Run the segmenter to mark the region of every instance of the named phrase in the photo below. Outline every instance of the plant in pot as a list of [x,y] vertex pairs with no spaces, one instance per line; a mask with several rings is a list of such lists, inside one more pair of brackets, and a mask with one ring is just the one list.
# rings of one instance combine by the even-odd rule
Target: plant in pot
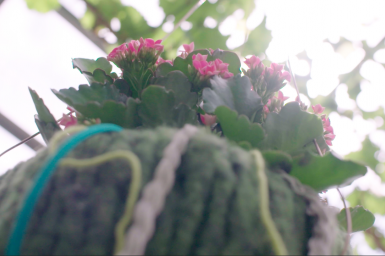
[[[56,121],[35,91],[29,89],[37,111],[35,121],[48,147],[26,162],[20,164],[0,177],[0,251],[7,254],[107,254],[134,255],[143,254],[188,255],[240,254],[261,255],[273,254],[284,255],[344,254],[348,252],[349,233],[370,228],[375,220],[373,214],[361,207],[349,208],[339,212],[323,203],[317,193],[332,188],[347,185],[367,172],[365,167],[350,161],[345,161],[330,153],[329,147],[335,135],[321,105],[312,106],[311,113],[300,100],[284,104],[286,99],[280,90],[292,77],[276,62],[266,67],[257,56],[252,56],[244,61],[246,69],[241,68],[241,59],[231,51],[204,49],[194,50],[194,44],[184,45],[184,51],[173,60],[164,60],[160,57],[163,47],[160,40],[142,39],[122,44],[106,57],[95,60],[73,58],[73,66],[87,78],[88,84],[52,92],[69,106],[70,114],[64,115],[60,122]],[[111,61],[122,71],[119,75],[113,72]]]

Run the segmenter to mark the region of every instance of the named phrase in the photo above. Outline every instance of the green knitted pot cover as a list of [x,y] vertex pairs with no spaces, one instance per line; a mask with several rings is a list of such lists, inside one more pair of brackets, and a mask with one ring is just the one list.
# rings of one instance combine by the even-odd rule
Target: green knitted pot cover
[[[190,141],[181,163],[176,172],[175,183],[167,198],[164,208],[157,219],[155,233],[147,244],[145,254],[152,255],[217,255],[221,254],[244,255],[273,255],[272,243],[261,220],[260,211],[259,184],[255,169],[255,160],[250,153],[202,129]],[[36,206],[25,235],[21,250],[22,255],[32,254],[67,255],[113,255],[115,241],[114,230],[123,213],[131,179],[130,165],[122,158],[93,167],[81,168],[59,167],[49,182]],[[302,185],[279,173],[265,169],[269,188],[269,207],[272,218],[283,240],[290,255],[304,255],[314,252],[311,248],[318,245],[330,246],[325,239],[325,232],[329,232],[332,239],[336,233],[333,229],[321,231],[319,223],[322,218],[323,224],[334,226],[334,218],[318,216],[313,210],[309,210],[309,197],[317,198],[316,192],[298,189]],[[166,128],[159,128],[151,130],[128,130],[118,133],[96,135],[82,143],[69,153],[68,158],[85,159],[116,150],[128,150],[137,155],[142,165],[142,188],[152,180],[154,171],[162,156],[163,149],[168,145],[177,130]],[[48,156],[47,150],[43,150],[25,163],[21,163],[0,178],[0,253],[4,253],[15,217],[27,192]]]

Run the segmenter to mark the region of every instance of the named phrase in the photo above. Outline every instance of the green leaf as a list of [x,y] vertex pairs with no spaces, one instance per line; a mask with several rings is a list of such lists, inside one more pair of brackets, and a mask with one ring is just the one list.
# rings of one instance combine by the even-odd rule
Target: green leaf
[[218,106],[226,106],[233,110],[237,111],[239,115],[246,115],[250,120],[254,113],[259,110],[263,107],[260,96],[256,92],[251,90],[252,85],[248,77],[244,76],[237,75],[230,79],[225,79],[215,76],[211,81],[212,88],[207,88],[203,89],[202,97],[204,102],[203,109],[208,113],[213,114]]
[[50,140],[53,134],[57,131],[61,131],[61,127],[57,124],[56,120],[45,105],[43,101],[38,95],[35,91],[30,88],[29,87],[29,91],[33,100],[36,109],[39,115],[35,115],[35,122],[38,128],[41,133],[43,138],[46,143]]
[[375,170],[376,166],[379,162],[378,161],[375,157],[375,152],[379,150],[379,148],[369,140],[368,136],[363,142],[362,145],[362,149],[359,151],[353,152],[345,156],[345,159],[354,160],[354,161],[362,163],[368,166],[373,170]]
[[241,62],[237,54],[233,52],[229,51],[225,51],[217,49],[217,50],[214,51],[212,57],[213,60],[218,59],[222,60],[225,63],[229,63],[228,70],[235,75],[240,73]]
[[81,58],[74,58],[72,61],[73,64],[73,68],[77,68],[82,72],[86,72],[93,73],[96,69],[100,69],[104,71],[108,74],[112,72],[112,66],[106,58],[101,57],[96,60]]
[[154,79],[152,83],[158,85],[164,86],[168,90],[170,90],[174,92],[176,103],[177,104],[183,103],[190,107],[192,107],[196,105],[198,98],[197,93],[191,92],[192,84],[184,74],[180,71],[172,71],[163,77],[159,77]]
[[289,173],[292,167],[292,157],[288,154],[284,152],[280,151],[268,150],[264,151],[262,151],[263,156],[266,162],[269,169],[272,170],[283,170],[288,173]]
[[264,136],[264,132],[260,124],[256,123],[250,123],[249,119],[244,115],[238,116],[237,112],[232,110],[227,107],[223,106],[216,107],[215,114],[220,124],[225,137],[238,143],[246,141],[250,143],[253,148],[257,147],[258,143],[263,140]]
[[141,118],[144,126],[150,127],[154,127],[164,125],[176,127],[180,127],[187,123],[195,124],[197,119],[196,112],[192,110],[186,105],[182,104],[175,108],[175,103],[176,101],[174,93],[172,91],[168,91],[163,87],[159,86],[151,85],[144,90],[142,94],[142,101],[139,107],[139,115]]
[[297,102],[290,102],[283,107],[279,113],[269,113],[264,124],[264,128],[267,134],[267,138],[259,145],[260,148],[265,149],[280,150],[291,153],[299,150],[303,150],[305,145],[311,143],[313,139],[323,135],[323,128],[321,119],[315,115],[301,110]]
[[115,73],[111,73],[112,69],[112,65],[108,62],[106,58],[98,58],[95,62],[95,60],[79,58],[76,58],[72,60],[73,66],[73,68],[77,68],[86,78],[88,80],[89,84],[96,83],[94,82],[105,84],[105,83],[110,84],[114,81],[113,77],[117,77]]
[[[375,220],[375,216],[372,213],[361,206],[357,206],[353,208],[350,207],[348,208],[351,214],[352,224],[352,232],[364,231],[368,229],[373,226]],[[345,207],[337,216],[337,218],[341,227],[345,230],[347,230],[346,211]]]
[[90,102],[95,102],[100,104],[107,100],[111,100],[119,102],[125,103],[127,99],[127,96],[120,94],[118,89],[113,85],[105,85],[94,83],[90,86],[86,85],[80,85],[78,90],[72,87],[68,89],[62,89],[58,91],[54,89],[52,90],[55,95],[64,102],[73,107],[79,112],[82,113],[80,110],[75,107],[75,105],[79,106],[80,105],[84,105]]
[[311,187],[316,191],[320,191],[341,186],[349,185],[354,180],[366,174],[366,167],[353,162],[339,159],[331,153],[329,153],[322,157],[311,153],[306,152],[300,157],[295,157],[290,175],[297,178],[302,183]]
[[356,189],[347,197],[347,199],[352,207],[353,206],[361,205],[367,209],[370,209],[371,212],[375,214],[379,214],[384,215],[385,213],[385,197],[376,196],[368,191],[363,191]]
[[43,138],[43,139],[47,145],[50,140],[57,131],[61,131],[61,129],[57,123],[47,123],[43,121],[40,120],[38,115],[35,115],[34,118],[35,118],[35,122]]
[[29,9],[33,9],[40,12],[45,13],[52,10],[58,9],[60,8],[60,4],[58,0],[37,0],[39,1],[33,0],[25,0]]

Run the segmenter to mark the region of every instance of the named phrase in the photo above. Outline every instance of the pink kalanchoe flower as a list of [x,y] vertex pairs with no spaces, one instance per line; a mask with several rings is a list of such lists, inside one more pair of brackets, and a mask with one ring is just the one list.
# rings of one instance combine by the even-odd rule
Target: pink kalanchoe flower
[[149,38],[146,39],[140,38],[140,42],[142,46],[150,48],[155,48],[153,49],[162,51],[164,46],[159,44],[163,41],[161,40],[154,41],[153,39]]
[[216,117],[217,116],[213,115],[203,114],[205,115],[200,115],[201,122],[205,125],[208,126],[210,126],[216,123]]
[[164,60],[163,58],[159,57],[156,63],[156,65],[159,65],[163,63],[168,63],[172,65],[173,65],[173,61],[171,60]]
[[191,44],[183,44],[184,51],[181,51],[180,57],[185,58],[192,52],[194,51],[194,42],[189,43]]
[[258,56],[257,58],[255,55],[252,55],[252,56],[244,61],[244,62],[248,67],[253,69],[257,67],[260,63],[261,61]]
[[332,146],[332,139],[333,141],[336,135],[332,134],[326,134],[325,136],[324,134],[325,141],[327,145]]
[[69,127],[77,124],[77,118],[75,118],[75,117],[71,115],[73,114],[67,115],[63,114],[63,116],[60,122],[59,121],[59,125],[61,125],[65,126],[65,129]]
[[318,104],[314,106],[312,106],[312,107],[314,114],[320,114],[326,109],[320,105],[322,104]]
[[289,72],[286,71],[282,72],[282,73],[280,77],[282,79],[284,79],[288,81],[289,83],[291,80],[291,76]]
[[276,63],[271,63],[271,64],[270,68],[274,71],[273,72],[281,73],[281,70],[282,72],[284,66]]
[[223,73],[221,73],[221,77],[225,79],[227,79],[232,77],[235,75],[232,73],[227,71]]
[[201,55],[199,52],[197,55],[193,55],[192,57],[193,61],[193,66],[198,70],[207,66],[208,64],[207,60],[206,62],[207,56],[208,55]]
[[290,97],[285,97],[281,91],[278,91],[278,94],[277,99],[281,101],[282,103]]

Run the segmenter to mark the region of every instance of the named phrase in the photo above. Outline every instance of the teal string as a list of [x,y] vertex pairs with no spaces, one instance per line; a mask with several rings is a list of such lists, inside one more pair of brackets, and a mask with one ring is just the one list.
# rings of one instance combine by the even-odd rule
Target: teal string
[[123,130],[121,127],[113,124],[100,124],[91,126],[87,129],[76,134],[71,137],[60,146],[56,154],[49,158],[49,159],[37,177],[33,186],[26,197],[17,217],[16,218],[16,223],[12,231],[6,250],[6,255],[20,255],[20,251],[27,225],[33,213],[36,204],[45,187],[56,168],[60,160],[67,155],[67,153],[84,140],[96,134],[106,132],[119,132]]

